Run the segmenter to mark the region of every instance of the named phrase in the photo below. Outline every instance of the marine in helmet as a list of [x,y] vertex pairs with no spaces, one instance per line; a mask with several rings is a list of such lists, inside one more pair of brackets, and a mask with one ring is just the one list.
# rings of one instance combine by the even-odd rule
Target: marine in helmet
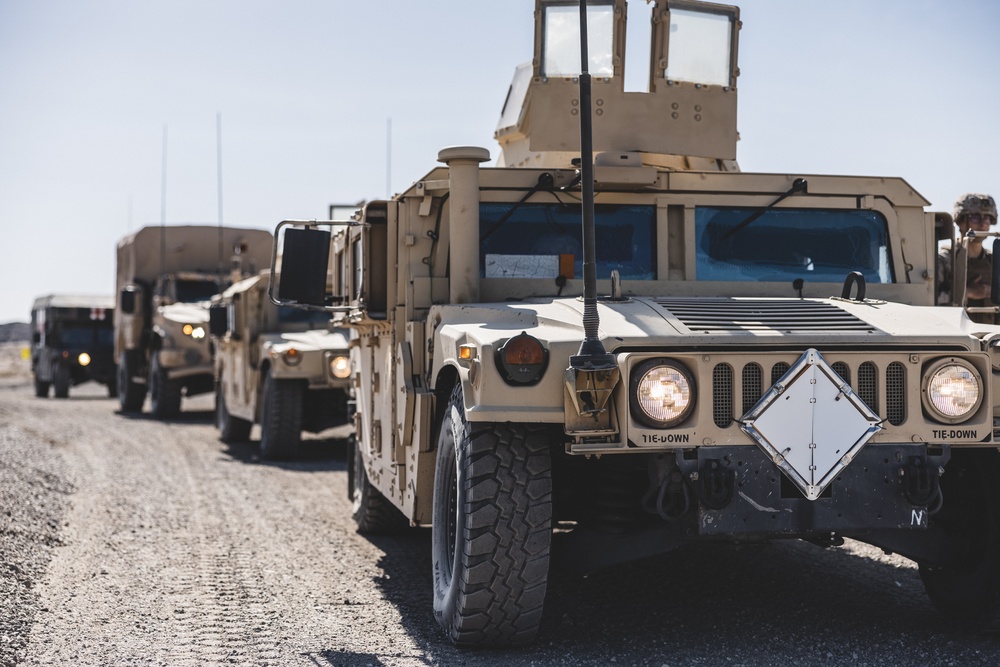
[[[971,238],[968,243],[968,256],[965,307],[976,307],[991,306],[991,286],[992,252],[983,245],[984,238]],[[970,230],[974,232],[984,232],[997,223],[997,208],[994,198],[990,195],[978,193],[968,193],[963,195],[956,201],[953,216],[961,236],[965,236]],[[938,292],[938,303],[950,303],[952,284],[952,250],[944,247],[939,254],[938,269],[939,273]],[[998,319],[994,313],[971,313],[970,318],[978,322],[993,323]]]

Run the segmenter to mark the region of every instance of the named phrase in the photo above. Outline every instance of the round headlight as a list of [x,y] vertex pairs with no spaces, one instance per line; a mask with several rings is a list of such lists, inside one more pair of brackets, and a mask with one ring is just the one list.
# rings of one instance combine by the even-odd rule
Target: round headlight
[[200,326],[195,327],[191,333],[191,336],[196,339],[201,339],[205,337],[206,333],[204,328]]
[[184,335],[188,335],[188,336],[192,335],[192,333],[194,329],[193,325],[189,324],[186,324],[182,326],[182,331]]
[[695,400],[694,382],[685,367],[677,362],[669,359],[653,359],[637,365],[631,372],[631,395],[630,406],[633,417],[647,426],[655,428],[666,428],[676,425],[688,417],[693,409]]
[[977,411],[982,399],[982,381],[980,375],[972,366],[957,359],[949,358],[930,367],[925,377],[924,393],[925,403],[932,417],[940,421],[951,423],[963,421],[971,417]]
[[78,357],[78,362],[80,366],[88,366],[91,362],[91,358],[89,354],[85,352],[81,352]]
[[330,359],[329,364],[331,374],[336,378],[341,379],[345,379],[349,377],[351,373],[351,367],[349,358],[345,356],[335,356]]
[[290,348],[282,354],[283,361],[289,366],[296,366],[302,362],[302,355],[296,348]]

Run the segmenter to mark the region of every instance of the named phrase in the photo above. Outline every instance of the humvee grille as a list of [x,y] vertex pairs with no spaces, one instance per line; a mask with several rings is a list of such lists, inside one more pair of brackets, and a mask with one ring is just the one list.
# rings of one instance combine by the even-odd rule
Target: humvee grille
[[659,298],[654,301],[666,309],[690,330],[708,333],[791,333],[820,331],[825,333],[848,332],[878,332],[873,326],[831,303],[821,301],[799,300],[794,301],[726,298],[706,299]]
[[[739,363],[721,362],[712,367],[712,402],[713,421],[720,429],[734,425],[734,413],[744,414],[754,407],[768,389],[788,371],[790,363],[779,361],[769,365],[751,361],[740,366]],[[880,397],[884,399],[885,409],[882,415],[891,424],[897,426],[903,424],[906,418],[906,376],[904,364],[894,361],[885,367],[883,377],[874,361],[860,360],[853,362],[838,361],[832,364],[832,368],[846,383],[851,384],[851,375],[857,375],[857,383],[851,385],[855,392],[874,412],[879,413]],[[737,398],[733,383],[737,372],[741,380],[740,392]],[[879,385],[884,386],[884,395],[879,392]],[[769,382],[765,385],[764,378],[769,378]]]

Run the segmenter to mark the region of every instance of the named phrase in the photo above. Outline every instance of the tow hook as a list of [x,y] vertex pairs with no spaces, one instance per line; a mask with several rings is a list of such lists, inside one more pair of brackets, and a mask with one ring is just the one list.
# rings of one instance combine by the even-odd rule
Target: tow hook
[[924,458],[917,456],[911,456],[909,463],[899,470],[903,480],[905,497],[912,505],[921,506],[929,505],[939,494],[939,472],[937,466],[928,466]]
[[707,460],[698,475],[696,486],[699,498],[706,507],[713,510],[720,510],[729,504],[733,497],[735,481],[735,472],[722,466],[718,460]]

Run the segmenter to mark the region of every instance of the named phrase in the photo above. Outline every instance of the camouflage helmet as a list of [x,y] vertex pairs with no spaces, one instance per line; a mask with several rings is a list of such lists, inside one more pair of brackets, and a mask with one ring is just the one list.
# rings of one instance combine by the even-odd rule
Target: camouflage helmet
[[997,207],[994,199],[991,195],[976,193],[968,193],[963,195],[956,201],[954,209],[954,217],[957,221],[961,216],[978,213],[990,215],[995,219],[997,218]]

